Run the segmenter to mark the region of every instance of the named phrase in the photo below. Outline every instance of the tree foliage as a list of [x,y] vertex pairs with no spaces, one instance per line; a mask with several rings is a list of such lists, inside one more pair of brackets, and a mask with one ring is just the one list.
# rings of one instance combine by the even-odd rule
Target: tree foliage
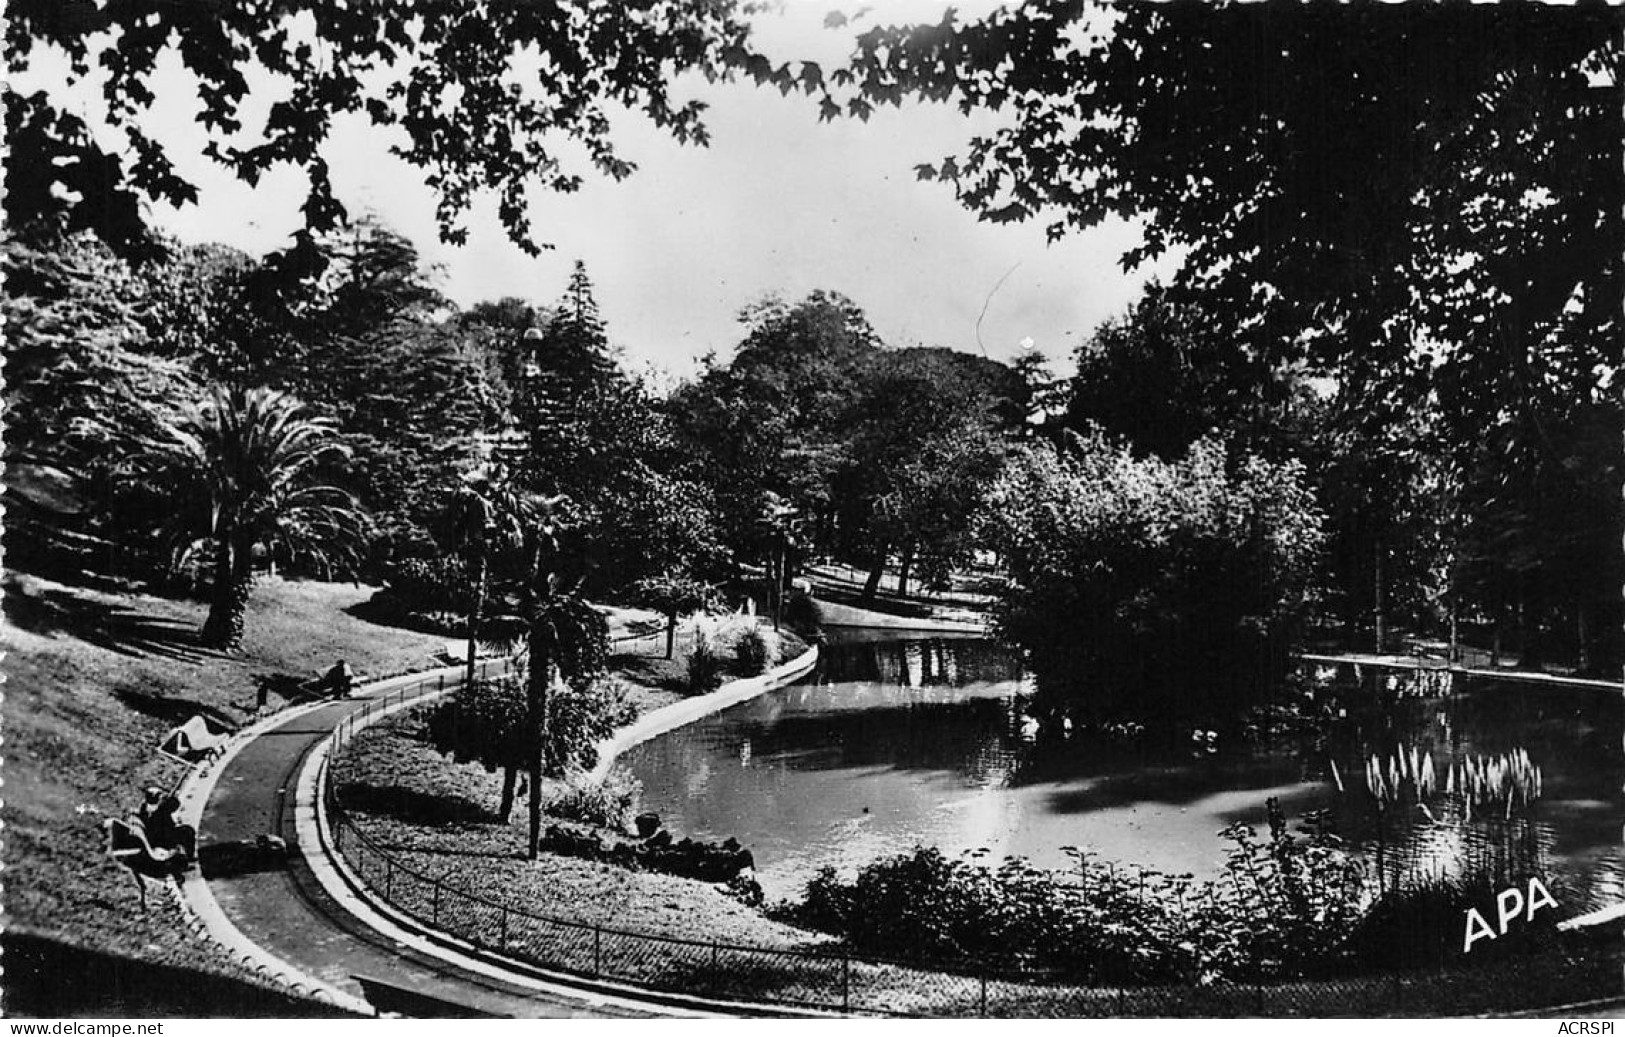
[[1018,375],[1002,364],[941,349],[887,350],[855,302],[833,293],[815,292],[793,304],[772,297],[742,314],[746,333],[730,363],[710,360],[698,380],[674,392],[670,406],[683,444],[706,460],[702,470],[716,498],[722,536],[739,557],[770,562],[780,545],[778,536],[759,520],[768,493],[799,516],[798,552],[832,553],[884,565],[890,552],[930,543],[929,564],[941,568],[964,557],[967,522],[1004,435],[1019,429],[1027,413],[1027,390]]
[[857,557],[871,557],[876,574],[893,551],[900,553],[899,594],[906,594],[909,575],[916,571],[932,582],[943,582],[952,570],[969,562],[974,550],[973,524],[1004,459],[1007,438],[1024,420],[1024,409],[1014,403],[1013,373],[1008,368],[945,350],[908,349],[882,354],[868,365],[863,388],[852,406],[850,462],[840,479],[847,540]]
[[309,415],[301,401],[274,390],[216,388],[202,404],[182,408],[175,416],[155,416],[156,430],[147,445],[155,479],[173,489],[176,508],[171,534],[183,544],[206,543],[210,554],[210,610],[202,632],[207,643],[234,649],[242,639],[244,610],[254,574],[254,550],[261,547],[289,558],[312,557],[324,562],[360,546],[362,514],[347,491],[315,480],[320,465],[346,452],[331,423]]
[[[938,24],[877,28],[863,34],[847,67],[830,75],[831,88],[877,104],[917,97],[1002,112],[1004,122],[953,157],[919,166],[921,178],[950,183],[965,206],[992,221],[1047,219],[1052,237],[1118,217],[1140,221],[1145,239],[1123,257],[1127,267],[1166,253],[1179,262],[1166,299],[1194,305],[1205,339],[1246,363],[1303,368],[1337,382],[1326,434],[1314,449],[1328,462],[1322,486],[1347,550],[1339,581],[1350,602],[1375,593],[1385,568],[1420,580],[1424,570],[1452,572],[1450,595],[1496,615],[1516,611],[1532,629],[1549,623],[1586,628],[1610,594],[1562,591],[1578,555],[1602,559],[1617,585],[1617,450],[1585,430],[1615,426],[1625,164],[1618,124],[1625,11],[1603,5],[1292,5],[1187,2],[1108,5],[1049,0],[964,19],[951,10]],[[1341,515],[1332,473],[1339,467],[1373,495]],[[1433,498],[1389,508],[1381,495],[1395,485]],[[1199,388],[1187,401],[1204,421],[1209,404]],[[1537,501],[1564,500],[1562,515],[1545,513]],[[1112,409],[1098,396],[1083,410]]]
[[514,419],[527,444],[515,472],[525,484],[559,497],[559,571],[583,582],[583,592],[603,600],[627,596],[638,581],[662,574],[708,577],[715,574],[725,555],[714,528],[710,491],[697,475],[695,458],[677,444],[669,419],[642,382],[628,376],[617,366],[585,267],[578,263],[564,294],[545,328],[525,333],[523,369],[515,396]]
[[1604,7],[1407,5],[1334,7],[1224,3],[1129,4],[1111,8],[1056,0],[995,11],[982,20],[871,30],[837,81],[884,102],[914,95],[1006,112],[1009,121],[953,159],[920,168],[921,177],[952,182],[962,202],[990,220],[1051,216],[1051,234],[1094,225],[1111,215],[1144,220],[1145,241],[1123,258],[1128,266],[1174,248],[1185,252],[1173,289],[1198,297],[1222,332],[1272,358],[1304,360],[1340,377],[1363,407],[1394,393],[1438,405],[1460,460],[1484,425],[1504,413],[1516,425],[1539,404],[1543,384],[1596,383],[1600,367],[1614,369],[1625,174],[1617,124],[1622,10]]
[[850,883],[826,867],[811,880],[794,911],[810,926],[841,935],[863,952],[938,966],[975,962],[981,967],[1057,970],[1071,981],[1087,985],[1204,984],[1338,974],[1358,952],[1351,937],[1376,911],[1369,909],[1374,894],[1362,865],[1322,832],[1306,840],[1291,835],[1275,801],[1270,800],[1271,836],[1267,843],[1239,822],[1220,834],[1231,842],[1228,875],[1195,884],[1189,877],[1101,861],[1095,853],[1067,847],[1075,866],[1065,872],[1041,870],[1016,857],[994,866],[926,848],[865,864]]
[[[514,675],[476,681],[459,689],[452,698],[440,704],[430,716],[429,731],[437,750],[460,762],[477,762],[488,770],[524,768],[530,748],[525,672]],[[622,687],[612,680],[598,679],[559,684],[548,698],[549,776],[560,777],[569,769],[589,769],[597,764],[596,745],[631,718]]]
[[138,437],[151,429],[149,415],[170,404],[198,398],[201,386],[185,363],[150,351],[147,318],[154,304],[152,287],[90,235],[80,235],[47,249],[13,238],[4,248],[6,487],[8,547],[13,561],[43,562],[65,543],[111,542],[160,519],[174,502],[154,496],[135,478]]
[[[442,701],[430,713],[427,726],[429,737],[436,750],[460,763],[476,762],[489,771],[504,770],[505,780],[500,815],[507,822],[514,796],[514,776],[528,765],[533,745],[527,690],[528,678],[523,669],[515,674],[464,683],[449,700]],[[559,683],[546,698],[547,722],[543,727],[548,741],[543,754],[551,762],[547,774],[558,778],[573,770],[591,769],[597,762],[597,745],[636,714],[626,700],[624,687],[612,679],[599,679]]]
[[[391,131],[393,153],[418,170],[435,193],[442,238],[455,244],[467,240],[462,220],[477,192],[492,191],[511,239],[526,251],[537,251],[524,194],[532,183],[566,193],[580,188],[584,168],[619,179],[635,170],[611,140],[611,113],[619,107],[637,112],[679,142],[705,144],[704,103],[674,97],[670,81],[682,71],[806,89],[805,69],[773,64],[751,49],[744,9],[732,0],[695,5],[666,0],[641,5],[450,1],[417,7],[390,3],[198,6],[20,0],[8,7],[7,44],[12,71],[58,68],[41,58],[61,54],[61,78],[30,94],[5,89],[7,136],[13,150],[7,166],[7,221],[91,229],[127,256],[152,253],[141,206],[146,199],[180,205],[196,201],[197,189],[182,172],[176,149],[194,150],[252,186],[281,167],[301,170],[308,183],[300,248],[342,222],[346,211],[334,195],[323,144],[359,122]],[[155,139],[146,118],[161,88],[160,70],[176,59],[196,81],[196,133],[180,139]],[[99,87],[103,109],[88,121],[75,114],[74,92]],[[287,91],[260,116],[255,102],[268,88]],[[586,161],[572,162],[562,140],[578,144]]]
[[1095,431],[1059,449],[1036,443],[1018,453],[992,492],[983,535],[1005,562],[1010,584],[995,614],[999,630],[1028,651],[1042,680],[1068,710],[1109,716],[1125,709],[1162,724],[1178,719],[1216,720],[1279,676],[1303,612],[1321,536],[1320,517],[1297,463],[1274,464],[1252,456],[1229,458],[1222,443],[1203,439],[1175,462],[1139,457]]

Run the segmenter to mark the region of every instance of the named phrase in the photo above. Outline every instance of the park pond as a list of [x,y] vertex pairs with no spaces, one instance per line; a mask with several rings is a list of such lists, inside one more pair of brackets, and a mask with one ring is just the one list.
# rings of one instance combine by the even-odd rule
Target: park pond
[[[1336,666],[1308,668],[1299,679],[1342,692],[1322,722],[1266,733],[1216,738],[1135,735],[1132,731],[1042,731],[1032,715],[1034,683],[1017,656],[986,640],[837,631],[810,677],[634,747],[621,759],[644,785],[643,803],[677,832],[711,840],[734,836],[755,853],[759,878],[770,896],[792,896],[823,865],[849,872],[871,860],[926,844],[950,853],[985,851],[987,861],[1019,855],[1042,867],[1066,869],[1072,846],[1109,861],[1204,879],[1223,874],[1228,846],[1218,833],[1238,820],[1267,832],[1266,802],[1275,798],[1294,822],[1322,810],[1335,831],[1395,875],[1459,875],[1490,862],[1538,862],[1565,918],[1625,900],[1621,739],[1625,716],[1619,692]],[[1412,750],[1427,759],[1442,786],[1452,764],[1524,751],[1542,775],[1534,800],[1465,817],[1436,796],[1420,805],[1407,797],[1379,812],[1366,784],[1365,765],[1374,753],[1388,760]]]

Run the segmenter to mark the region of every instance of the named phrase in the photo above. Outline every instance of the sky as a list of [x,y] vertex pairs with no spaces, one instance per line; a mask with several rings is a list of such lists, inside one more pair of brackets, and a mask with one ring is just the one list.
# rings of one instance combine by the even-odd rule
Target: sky
[[[440,288],[459,305],[513,295],[544,306],[559,299],[575,260],[585,262],[612,340],[632,368],[686,377],[708,351],[727,357],[740,338],[737,312],[769,292],[795,299],[817,288],[842,292],[860,305],[887,344],[945,346],[1008,361],[1029,340],[1065,374],[1073,350],[1100,322],[1124,312],[1159,266],[1124,273],[1118,257],[1139,240],[1137,228],[1114,222],[1048,245],[1042,221],[1003,226],[983,223],[957,203],[949,185],[918,182],[912,167],[955,153],[993,116],[965,117],[952,107],[921,105],[879,111],[870,121],[819,122],[815,100],[745,83],[711,84],[692,76],[680,81],[681,92],[708,102],[709,148],[680,145],[632,114],[616,120],[613,140],[640,169],[624,182],[591,175],[581,191],[567,195],[532,191],[530,213],[537,238],[555,246],[536,259],[509,242],[491,197],[478,201],[468,218],[469,242],[460,248],[439,242],[432,194],[417,171],[388,153],[390,137],[360,119],[340,120],[325,150],[338,196],[355,215],[368,210],[411,241],[438,271]],[[196,154],[174,154],[179,170],[200,186],[200,203],[180,209],[154,204],[151,221],[186,242],[219,241],[258,254],[283,245],[299,222],[305,179],[297,170],[271,175],[251,189]],[[795,0],[757,17],[757,43],[770,57],[840,62],[854,29],[824,29],[824,13],[845,5]],[[174,60],[159,70],[169,80],[150,121],[162,140],[187,132],[194,110],[183,71]],[[945,4],[903,0],[883,7],[886,21],[937,21]]]

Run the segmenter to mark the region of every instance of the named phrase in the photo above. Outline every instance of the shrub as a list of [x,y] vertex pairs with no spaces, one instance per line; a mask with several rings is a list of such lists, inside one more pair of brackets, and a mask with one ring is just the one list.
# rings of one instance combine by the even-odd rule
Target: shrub
[[776,662],[777,650],[776,639],[771,632],[757,625],[742,632],[734,644],[736,664],[740,674],[747,677],[760,675]]
[[712,690],[721,683],[722,660],[709,633],[702,627],[696,631],[695,642],[687,660],[688,682],[691,693],[699,694]]
[[[466,685],[435,707],[427,729],[438,752],[453,756],[458,762],[477,761],[489,770],[527,767],[529,760],[527,675],[521,667],[514,672]],[[597,764],[597,744],[637,716],[637,709],[628,701],[626,685],[614,677],[555,684],[547,699],[548,743],[546,755],[549,773],[563,774],[572,769],[589,770]]]
[[642,791],[641,783],[624,768],[613,766],[601,780],[593,781],[585,771],[573,769],[566,774],[561,784],[555,787],[544,803],[543,810],[550,815],[604,828],[627,830],[631,820],[638,812]]
[[[1432,876],[1387,890],[1361,917],[1347,941],[1352,958],[1377,968],[1437,967],[1462,958],[1467,912],[1474,908],[1494,926],[1498,893],[1511,887],[1526,892],[1533,873],[1506,874],[1485,867],[1456,877]],[[1540,912],[1527,922],[1523,918],[1494,940],[1476,939],[1467,960],[1473,963],[1528,954],[1550,955],[1557,953],[1560,935],[1555,927],[1555,912]]]
[[404,607],[416,612],[444,611],[466,613],[470,602],[467,567],[456,557],[406,559],[390,566],[386,574],[386,580],[391,596]]
[[854,910],[855,888],[842,882],[835,868],[826,865],[808,882],[803,899],[799,904],[789,904],[784,912],[787,920],[796,921],[811,928],[829,933],[844,934],[850,932],[850,921]]
[[688,838],[675,842],[665,833],[657,833],[656,837],[642,843],[615,840],[605,841],[599,833],[575,831],[557,825],[546,828],[540,844],[542,849],[550,853],[609,863],[629,868],[655,871],[708,882],[730,883],[749,895],[739,876],[755,867],[752,854],[731,838],[719,844],[696,841]]
[[804,638],[815,639],[820,636],[823,617],[822,609],[816,599],[803,591],[795,591],[787,599],[782,614],[782,621],[790,629]]
[[732,614],[712,619],[701,619],[696,622],[694,647],[688,658],[689,686],[694,693],[711,690],[720,682],[726,657],[731,653],[732,659],[729,669],[743,676],[758,676],[788,654],[787,648],[797,648],[801,643],[793,637],[763,627],[754,615]]
[[1041,682],[1103,718],[1202,722],[1233,715],[1235,705],[1249,703],[1284,672],[1307,609],[1317,554],[1324,539],[1319,511],[1301,465],[1230,454],[1222,440],[1201,439],[1179,460],[1142,457],[1093,429],[1061,448],[1032,444],[1016,454],[992,490],[981,535],[1006,561],[1009,577],[995,610],[996,629],[1027,651]]
[[1318,835],[1305,842],[1291,837],[1275,812],[1269,842],[1261,842],[1244,826],[1232,826],[1231,874],[1218,882],[1195,883],[1188,877],[1103,864],[1084,851],[1067,848],[1078,864],[1073,872],[1042,871],[1015,857],[992,868],[973,858],[949,859],[936,849],[925,848],[867,865],[847,884],[831,869],[821,870],[789,913],[802,924],[843,936],[858,952],[944,964],[959,960],[1004,968],[1052,968],[1080,983],[1128,983],[1250,981],[1315,974],[1349,958],[1348,940],[1366,900],[1362,869]]
[[430,708],[425,731],[434,749],[460,763],[479,762],[488,772],[507,767],[523,768],[528,761],[526,731],[528,707],[522,679],[511,675],[501,675],[491,679],[478,679],[457,689],[451,697],[442,699]]
[[607,738],[618,728],[634,720],[638,711],[629,701],[627,685],[617,678],[601,677],[596,679],[556,685],[548,701],[550,759],[556,767],[590,769],[598,763],[597,744]]

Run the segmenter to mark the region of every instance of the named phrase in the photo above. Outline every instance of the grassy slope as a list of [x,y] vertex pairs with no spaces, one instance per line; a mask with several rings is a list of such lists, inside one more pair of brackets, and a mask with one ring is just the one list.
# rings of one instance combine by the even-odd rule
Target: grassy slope
[[182,769],[153,750],[166,730],[196,712],[209,710],[237,724],[253,717],[257,675],[307,675],[343,656],[364,677],[378,676],[428,666],[444,639],[366,623],[343,612],[372,594],[369,587],[267,580],[257,585],[250,601],[243,650],[230,656],[199,647],[196,636],[206,610],[201,604],[133,594],[98,592],[9,573],[5,585],[6,626],[0,633],[5,659],[5,738],[4,853],[6,926],[75,947],[226,976],[243,974],[227,957],[185,932],[177,909],[153,889],[143,916],[132,879],[105,855],[96,825],[103,815],[126,815],[139,804],[139,788],[149,781],[172,786]]
[[418,734],[419,722],[409,714],[364,732],[345,752],[335,773],[339,788],[363,831],[421,873],[448,878],[455,887],[552,918],[660,936],[789,949],[828,941],[826,937],[777,923],[705,882],[547,854],[534,863],[525,860],[524,837],[527,816],[523,800],[517,802],[507,826],[497,820],[502,776],[474,764],[456,764],[441,756]]
[[[518,800],[508,826],[497,821],[502,776],[474,764],[456,764],[436,753],[417,733],[418,721],[406,716],[364,733],[341,757],[336,779],[363,831],[396,851],[400,859],[425,874],[455,876],[458,887],[553,918],[654,935],[788,949],[829,941],[828,937],[776,923],[705,882],[547,854],[533,864],[524,859],[525,804]],[[686,697],[685,660],[620,654],[612,660],[612,670],[628,684],[629,701],[643,714]],[[791,657],[807,650],[802,640],[786,632],[782,652]]]
[[[255,718],[257,678],[281,675],[305,678],[342,657],[365,679],[431,666],[446,638],[366,622],[347,613],[373,595],[371,587],[268,579],[255,585],[241,651],[229,655],[201,647],[196,636],[207,610],[202,604],[138,594],[75,587],[24,574],[7,574],[0,650],[4,650],[4,884],[6,923],[13,942],[25,937],[40,969],[14,969],[9,992],[14,1012],[137,1007],[135,985],[118,979],[115,973],[174,976],[205,973],[246,992],[260,984],[211,944],[187,934],[178,909],[151,887],[145,915],[129,875],[106,856],[97,824],[103,816],[132,813],[144,783],[175,784],[183,768],[154,751],[165,731],[197,712],[209,712],[240,725]],[[661,876],[639,876],[606,866],[559,861],[550,880],[531,873],[525,883],[553,881],[561,902],[598,902],[628,912],[632,896],[648,904],[646,913],[623,915],[623,923],[660,928],[696,901],[713,905],[712,916],[739,918],[741,940],[756,933],[760,917],[701,883]],[[682,662],[648,657],[617,658],[641,711],[678,699]],[[141,1014],[160,1014],[164,1002],[182,1014],[214,1014],[220,1006],[186,999],[184,987],[221,987],[164,980],[170,995],[155,995],[145,982]],[[27,1002],[16,979],[82,969],[83,984],[53,983]],[[275,1014],[297,1014],[302,1006],[267,992]],[[447,778],[461,783],[463,771],[487,780],[479,768],[459,768]],[[646,616],[615,615],[612,628]],[[285,703],[273,693],[270,710]]]

